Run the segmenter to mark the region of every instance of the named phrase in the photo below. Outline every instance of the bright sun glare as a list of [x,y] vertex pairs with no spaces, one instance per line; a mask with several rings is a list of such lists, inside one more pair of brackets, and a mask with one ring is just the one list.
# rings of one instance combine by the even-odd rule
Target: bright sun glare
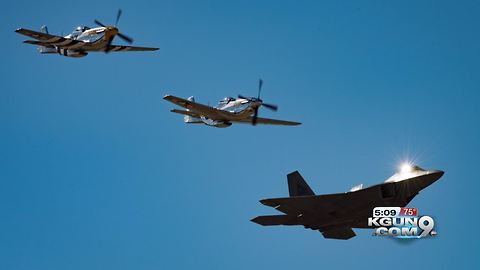
[[400,168],[400,172],[403,173],[408,173],[412,171],[412,169],[413,169],[411,164],[407,162],[406,162],[402,164]]

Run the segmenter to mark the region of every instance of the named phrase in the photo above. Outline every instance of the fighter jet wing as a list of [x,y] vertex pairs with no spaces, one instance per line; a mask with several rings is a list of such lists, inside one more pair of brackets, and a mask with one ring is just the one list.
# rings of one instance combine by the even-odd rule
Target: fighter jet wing
[[349,239],[355,236],[354,231],[348,227],[333,227],[333,224],[323,227],[334,219],[342,219],[346,221],[355,217],[357,208],[361,203],[354,193],[341,193],[336,194],[313,196],[305,196],[271,199],[261,200],[262,204],[273,207],[277,210],[288,215],[268,216],[260,216],[250,220],[263,226],[276,225],[302,225],[306,228],[320,231],[325,238],[342,239]]
[[346,240],[356,236],[355,232],[351,228],[345,227],[331,228],[327,229],[321,228],[313,228],[305,224],[302,224],[302,221],[298,219],[298,217],[287,215],[275,215],[271,216],[258,216],[252,219],[251,221],[264,226],[283,225],[303,225],[308,228],[315,229],[319,230],[325,238],[338,239],[342,239]]
[[111,45],[109,52],[116,52],[135,51],[154,51],[159,50],[159,48],[145,47],[126,46],[122,45]]
[[36,45],[49,47],[54,46],[62,48],[70,48],[74,47],[76,48],[83,46],[85,42],[68,38],[63,37],[49,34],[22,28],[20,28],[14,31],[18,33],[35,39],[37,40],[28,40],[24,41],[24,43]]
[[[256,123],[258,124],[277,125],[286,125],[291,126],[295,125],[299,125],[302,123],[297,122],[281,120],[274,119],[264,118],[257,117],[257,119]],[[253,118],[254,117],[250,117],[245,119],[239,120],[230,120],[230,122],[249,123],[251,123]]]
[[[208,106],[192,101],[191,101],[181,98],[169,95],[167,95],[162,99],[164,99],[177,105],[187,109],[193,112],[198,115],[202,115],[211,119],[218,120],[224,120],[223,116],[219,114],[218,109]],[[223,111],[222,114],[229,113],[224,111]],[[173,112],[180,113],[176,111],[175,111]]]
[[259,201],[263,204],[267,206],[273,207],[277,210],[290,215],[295,215],[312,213],[318,215],[324,216],[327,218],[332,215],[337,216],[342,216],[347,217],[356,215],[359,208],[369,206],[371,201],[378,199],[381,195],[378,185],[361,190],[361,192],[350,192],[310,196],[302,196],[266,199]]
[[349,193],[339,193],[335,194],[312,196],[304,196],[294,197],[278,198],[266,199],[259,201],[263,204],[267,206],[274,207],[275,209],[285,213],[292,214],[302,213],[304,211],[318,211],[324,209],[327,211],[330,209],[335,209],[346,201],[351,202],[347,197]]

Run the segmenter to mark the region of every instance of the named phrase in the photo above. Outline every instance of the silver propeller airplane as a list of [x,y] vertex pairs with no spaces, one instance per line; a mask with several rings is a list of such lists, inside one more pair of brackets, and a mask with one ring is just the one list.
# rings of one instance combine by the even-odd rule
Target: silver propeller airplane
[[27,40],[23,43],[38,45],[38,51],[43,54],[57,53],[69,57],[84,57],[90,52],[101,52],[140,51],[154,51],[159,49],[157,48],[128,46],[120,45],[112,45],[113,39],[117,36],[129,44],[133,43],[133,39],[119,32],[117,25],[123,11],[118,10],[115,25],[111,26],[106,26],[96,19],[94,22],[101,27],[92,28],[85,26],[79,26],[70,34],[64,37],[49,34],[46,26],[42,26],[41,32],[20,28],[14,31],[20,34],[36,39],[37,40]]
[[287,125],[291,126],[295,125],[299,125],[302,123],[288,121],[264,118],[258,117],[258,111],[261,106],[276,112],[279,106],[265,103],[260,98],[260,94],[263,82],[260,78],[258,89],[258,97],[246,97],[239,95],[238,98],[227,97],[220,101],[217,107],[212,107],[195,102],[194,97],[193,96],[185,99],[169,95],[165,95],[164,99],[186,109],[187,110],[181,110],[173,109],[172,112],[184,115],[184,122],[194,124],[204,124],[215,127],[222,128],[231,126],[233,122],[240,123],[250,123],[253,125],[259,124],[282,125]]

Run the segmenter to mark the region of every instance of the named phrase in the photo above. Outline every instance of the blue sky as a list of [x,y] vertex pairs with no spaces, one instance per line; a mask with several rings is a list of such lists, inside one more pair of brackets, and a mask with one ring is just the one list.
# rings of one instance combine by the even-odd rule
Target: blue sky
[[[381,264],[397,270],[406,267],[449,268],[473,268],[479,236],[472,227],[478,222],[478,174],[480,143],[479,73],[480,41],[478,33],[480,4],[476,1],[387,1],[186,1],[45,1],[11,1],[2,5],[0,20],[3,40],[0,67],[0,269],[220,269],[273,268],[280,269],[368,267]],[[372,185],[390,177],[404,159],[413,159],[422,167],[446,170],[445,176],[414,199],[410,205],[436,218],[438,237],[414,242],[372,238],[370,230],[356,230],[358,236],[348,241],[324,240],[320,233],[297,227],[261,227],[248,220],[258,215],[276,213],[259,203],[260,198],[287,196],[286,173],[299,169],[317,194],[347,191],[356,184]],[[118,7],[123,9],[119,30],[135,39],[135,45],[161,47],[159,52],[145,53],[91,54],[81,60],[37,53],[34,46],[21,43],[25,38],[13,32],[18,27],[37,29],[46,23],[51,33],[69,33],[77,25],[93,25],[93,19],[112,24]],[[278,113],[261,110],[261,116],[304,122],[299,127],[283,127],[238,125],[225,129],[184,125],[181,116],[168,112],[174,106],[162,100],[163,95],[195,96],[197,101],[214,104],[224,96],[255,95],[258,77],[264,78],[263,100],[280,106]]]

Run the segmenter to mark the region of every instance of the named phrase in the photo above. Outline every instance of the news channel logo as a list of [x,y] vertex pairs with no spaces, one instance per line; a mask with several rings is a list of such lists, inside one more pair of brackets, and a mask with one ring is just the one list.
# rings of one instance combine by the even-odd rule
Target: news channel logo
[[423,215],[425,216],[418,216],[418,208],[400,207],[374,207],[372,217],[368,217],[368,226],[374,228],[373,236],[387,236],[406,239],[417,238],[424,238],[430,236],[434,236],[438,233],[434,229],[435,222],[431,216]]

